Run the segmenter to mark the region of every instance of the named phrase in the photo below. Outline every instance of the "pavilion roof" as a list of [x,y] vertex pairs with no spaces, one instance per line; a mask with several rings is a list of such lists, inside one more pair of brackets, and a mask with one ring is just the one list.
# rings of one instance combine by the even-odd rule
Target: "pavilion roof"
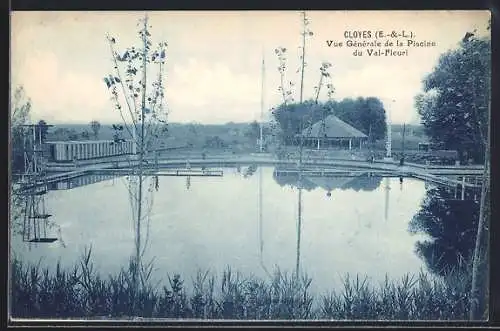
[[317,122],[310,127],[305,129],[302,133],[303,133],[304,137],[315,138],[366,138],[367,136],[362,132],[353,127],[340,119],[334,115],[330,115],[324,119]]

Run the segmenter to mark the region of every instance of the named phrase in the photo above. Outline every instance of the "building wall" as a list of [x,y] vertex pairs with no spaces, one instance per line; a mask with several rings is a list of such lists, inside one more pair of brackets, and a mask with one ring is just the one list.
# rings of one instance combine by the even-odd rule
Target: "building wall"
[[111,141],[80,141],[70,142],[66,141],[58,142],[48,142],[49,148],[51,152],[49,157],[50,161],[71,161],[75,159],[79,160],[101,158],[101,157],[121,155],[131,154],[133,149],[133,145],[131,141],[116,143],[110,140]]

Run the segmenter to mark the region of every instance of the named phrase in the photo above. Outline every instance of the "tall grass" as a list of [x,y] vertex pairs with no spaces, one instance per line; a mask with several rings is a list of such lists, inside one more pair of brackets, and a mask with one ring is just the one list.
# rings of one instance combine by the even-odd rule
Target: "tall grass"
[[299,278],[276,269],[271,278],[263,280],[253,276],[244,277],[228,268],[218,277],[208,272],[199,272],[191,279],[192,286],[187,287],[179,275],[168,276],[166,284],[151,284],[152,263],[140,269],[141,283],[138,289],[133,286],[132,277],[136,267],[133,260],[117,274],[103,278],[94,270],[89,249],[72,268],[66,270],[58,263],[53,271],[38,264],[24,264],[17,258],[12,258],[11,317],[24,318],[130,318],[135,317],[189,319],[249,319],[254,320],[301,319],[358,320],[463,320],[468,319],[468,307],[470,287],[470,276],[467,270],[451,273],[442,279],[421,272],[418,276],[407,275],[398,280],[391,280],[387,277],[379,286],[374,286],[364,279],[347,275],[343,278],[343,289],[324,295],[314,296],[310,290],[311,279],[305,275]]

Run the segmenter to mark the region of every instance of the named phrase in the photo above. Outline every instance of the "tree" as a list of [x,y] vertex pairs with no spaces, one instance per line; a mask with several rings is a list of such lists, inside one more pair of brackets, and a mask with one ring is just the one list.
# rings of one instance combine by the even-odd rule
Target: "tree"
[[[14,91],[10,107],[11,111],[10,122],[11,165],[11,174],[19,174],[25,172],[24,159],[24,136],[28,129],[22,126],[29,123],[31,105],[31,101],[27,96],[23,87],[19,85]],[[12,231],[16,233],[22,233],[22,226],[21,217],[25,210],[25,201],[22,196],[14,192],[14,184],[17,179],[13,177],[11,181],[10,190],[10,223]]]
[[90,122],[90,126],[93,133],[94,139],[97,140],[99,135],[99,133],[101,126],[100,122],[94,120]]
[[331,110],[329,111],[343,121],[369,136],[369,141],[373,142],[373,141],[385,138],[387,125],[386,124],[386,113],[382,102],[376,97],[372,97],[364,98],[360,97],[356,99],[346,98],[339,102],[332,100],[328,101],[325,106]]
[[76,131],[75,129],[60,128],[56,128],[52,133],[51,136],[54,140],[59,141],[67,141],[78,140],[80,136]]
[[[260,139],[260,126],[259,122],[255,121],[253,121],[249,126],[249,128],[245,131],[244,135],[253,141]],[[263,125],[262,129],[263,133],[263,137],[267,136],[270,132],[268,127]]]
[[90,138],[90,135],[88,131],[86,130],[85,130],[80,133],[82,134],[80,134],[82,139],[87,140]]
[[477,38],[471,33],[461,41],[458,48],[442,54],[433,72],[423,80],[424,92],[416,96],[415,104],[427,134],[433,143],[442,143],[445,148],[458,150],[461,161],[466,159],[467,154],[480,164],[484,159],[488,122],[487,117],[490,92],[491,60],[491,53],[490,40],[485,38]]
[[376,140],[384,139],[386,135],[386,115],[384,107],[382,102],[378,98],[374,97],[370,97],[361,100],[360,115],[361,124],[362,126],[360,130],[369,136],[369,140],[372,142]]
[[46,141],[48,133],[48,129],[49,127],[45,120],[41,119],[37,124],[38,124],[35,130],[37,142],[40,137],[42,143]]
[[214,136],[212,137],[208,137],[206,138],[204,147],[209,148],[222,148],[226,146],[226,143],[218,136]]
[[256,139],[260,137],[260,126],[258,122],[256,121],[252,121],[254,122],[250,123],[249,128],[245,131],[244,135],[252,139]]
[[[473,260],[472,281],[470,309],[470,320],[486,319],[488,315],[489,277],[489,239],[490,217],[490,155],[491,133],[491,94],[489,87],[491,72],[487,71],[488,95],[486,100],[487,108],[486,115],[483,123],[486,122],[487,130],[485,133],[480,131],[483,144],[484,144],[484,167],[482,179],[480,209],[479,220],[477,228]],[[491,17],[488,23],[487,30],[491,31]],[[487,60],[492,61],[489,57]]]
[[24,171],[24,146],[23,142],[26,129],[23,125],[28,124],[31,107],[31,100],[27,97],[23,87],[21,85],[15,89],[11,105],[11,146],[12,150],[11,155],[11,165],[12,173],[19,173]]
[[484,163],[479,221],[477,227],[476,243],[474,249],[470,313],[470,319],[479,319],[487,312],[488,275],[488,264],[489,202],[489,180],[490,164],[489,160],[490,112],[491,51],[490,38],[476,38],[475,31],[466,33],[458,48],[444,53],[440,58],[433,72],[424,79],[424,93],[416,96],[415,104],[421,117],[426,133],[434,143],[441,143],[445,148],[456,149],[462,162],[469,157],[478,163]]
[[[122,118],[122,124],[114,126],[115,132],[115,142],[121,141],[124,130],[128,133],[138,151],[138,159],[129,162],[130,174],[127,178],[129,186],[130,199],[134,223],[135,249],[131,262],[134,267],[133,280],[133,288],[136,294],[139,289],[140,272],[144,267],[142,259],[148,244],[150,224],[150,212],[158,177],[147,176],[144,166],[146,162],[145,157],[153,144],[158,138],[162,130],[166,130],[166,106],[164,102],[164,91],[163,72],[166,60],[166,51],[167,43],[162,41],[153,48],[147,14],[139,23],[139,35],[141,43],[139,46],[131,46],[120,52],[115,49],[117,41],[115,37],[107,36],[113,63],[113,72],[103,79],[112,96],[115,110]],[[148,66],[155,66],[157,70],[156,78],[151,79],[148,75]],[[143,230],[146,230],[145,240],[142,242]],[[148,78],[152,80],[148,87]],[[149,185],[149,189],[145,190]]]
[[319,121],[330,114],[330,110],[321,103],[317,103],[313,100],[307,100],[301,103],[284,103],[278,106],[274,111],[274,116],[276,121],[280,128],[281,136],[284,144],[290,144],[297,140],[296,137],[301,135],[305,123],[310,123],[314,124],[315,122]]
[[74,129],[70,129],[68,130],[67,131],[68,136],[68,140],[72,141],[76,141],[79,140],[80,135],[78,135],[77,131]]
[[194,146],[198,139],[199,133],[199,131],[197,127],[198,125],[195,123],[189,123],[187,126],[187,132],[186,136],[188,141],[188,145],[193,146]]
[[327,102],[327,107],[330,109],[331,113],[338,117],[340,119],[357,129],[361,131],[363,126],[359,114],[360,103],[356,101],[363,100],[360,98],[357,100],[350,98],[345,98],[340,101],[331,100]]
[[[298,207],[296,266],[295,279],[299,280],[300,254],[301,227],[302,219],[302,174],[303,158],[304,136],[304,129],[312,126],[314,117],[314,111],[317,107],[310,108],[306,108],[309,115],[301,119],[299,125],[299,160],[298,164],[299,172]],[[285,85],[285,76],[287,68],[286,63],[287,48],[283,47],[279,47],[274,49],[279,61],[280,85],[278,89],[282,96],[283,100],[282,106],[287,109],[289,102],[293,102],[292,90],[294,85],[290,80],[289,85]],[[310,21],[304,10],[302,13],[302,40],[300,60],[301,64],[297,71],[301,74],[300,84],[299,105],[303,106],[304,96],[304,78],[305,68],[307,64],[305,60],[306,54],[306,36],[313,36],[313,32],[309,29]],[[328,97],[331,98],[334,91],[333,85],[327,81],[331,78],[329,71],[331,64],[328,62],[323,62],[320,68],[319,82],[315,89],[314,103],[317,104],[322,87],[326,85],[328,92]],[[273,135],[279,144],[277,152],[278,156],[282,155],[282,148],[291,137],[291,131],[287,132],[283,132],[282,126],[276,119],[276,110],[272,109],[275,120],[271,123],[274,133]]]
[[386,130],[386,116],[384,107],[381,101],[377,97],[360,98],[354,99],[346,98],[339,102],[332,100],[322,103],[311,99],[301,103],[293,103],[283,104],[277,107],[274,111],[274,115],[286,142],[290,143],[297,135],[301,133],[302,123],[315,123],[320,121],[332,114],[336,116],[343,121],[366,134],[371,142],[385,138]]

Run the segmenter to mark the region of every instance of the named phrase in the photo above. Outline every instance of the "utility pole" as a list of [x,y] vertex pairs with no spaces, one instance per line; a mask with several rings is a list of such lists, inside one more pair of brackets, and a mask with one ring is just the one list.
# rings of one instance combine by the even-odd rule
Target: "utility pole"
[[261,154],[263,151],[263,128],[264,106],[265,80],[265,60],[264,53],[263,51],[262,58],[261,87],[261,103],[260,124],[260,131],[259,148]]
[[403,124],[402,141],[402,156],[400,161],[400,165],[402,166],[404,165],[405,153],[405,123]]

